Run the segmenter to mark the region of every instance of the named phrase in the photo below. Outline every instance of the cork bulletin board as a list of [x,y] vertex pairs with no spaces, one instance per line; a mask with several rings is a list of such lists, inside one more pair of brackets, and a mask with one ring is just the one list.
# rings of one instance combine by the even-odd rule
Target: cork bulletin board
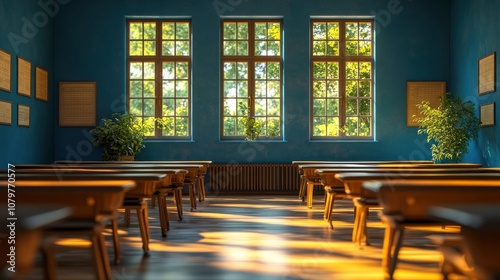
[[2,50],[0,50],[0,90],[3,90],[9,92],[11,91],[11,55],[8,53]]
[[48,101],[48,72],[45,70],[37,66],[35,69],[35,98],[42,101]]
[[490,126],[494,126],[495,124],[495,103],[487,103],[489,104],[484,104],[480,106],[480,115],[481,127]]
[[420,112],[417,106],[419,104],[423,101],[429,101],[430,106],[435,108],[439,106],[441,102],[441,97],[445,96],[446,90],[446,81],[407,81],[407,126],[418,126],[418,123],[414,120],[414,116],[421,116]]
[[496,91],[495,83],[496,69],[495,65],[496,55],[497,54],[493,53],[479,59],[478,64],[478,93],[479,95],[488,93]]
[[76,127],[81,126],[96,126],[96,82],[59,82],[59,126],[72,126]]
[[27,105],[18,104],[18,126],[30,127],[30,107]]
[[0,124],[7,125],[11,125],[12,123],[12,104],[10,101],[6,101],[0,100]]
[[31,62],[30,62],[19,57],[18,58],[18,75],[17,79],[18,83],[18,94],[23,95],[29,97],[31,97]]

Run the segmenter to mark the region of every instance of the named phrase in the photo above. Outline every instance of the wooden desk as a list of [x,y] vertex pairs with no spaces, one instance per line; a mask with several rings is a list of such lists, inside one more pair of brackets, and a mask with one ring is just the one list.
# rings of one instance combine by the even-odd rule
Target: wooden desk
[[[64,230],[66,234],[69,230],[78,235],[89,234],[90,239],[92,240],[95,259],[96,279],[111,279],[111,270],[102,232],[104,228],[104,221],[110,214],[115,212],[118,207],[122,205],[124,197],[126,191],[132,189],[136,184],[132,181],[125,181],[121,180],[109,181],[70,181],[50,180],[32,181],[16,180],[15,184],[16,190],[16,203],[27,203],[39,205],[56,204],[62,204],[72,208],[72,213],[69,218],[55,227],[51,227],[50,230],[54,235]],[[47,263],[47,278],[53,279],[55,272],[55,260],[49,260]],[[6,191],[7,185],[6,180],[0,183],[0,190]],[[79,227],[76,231],[74,226],[76,223]],[[83,230],[84,226],[88,230]]]
[[369,244],[366,232],[366,221],[369,209],[377,207],[380,207],[376,194],[372,192],[363,189],[362,184],[367,181],[374,180],[432,180],[438,181],[443,180],[500,180],[500,169],[496,170],[486,170],[482,172],[477,172],[483,168],[478,168],[465,172],[455,172],[461,169],[430,169],[426,172],[422,172],[423,169],[418,169],[412,170],[408,169],[406,174],[404,170],[398,173],[389,172],[352,172],[336,173],[337,171],[330,172],[326,170],[317,169],[317,173],[327,180],[331,177],[343,182],[346,193],[350,195],[356,208],[352,241],[360,245],[365,245]]
[[[438,219],[461,226],[461,234],[463,241],[460,250],[453,248],[442,248],[444,261],[443,276],[447,277],[447,270],[449,265],[453,266],[460,271],[470,277],[476,279],[500,279],[500,244],[499,240],[500,232],[500,204],[460,204],[443,207],[432,207],[429,211],[429,215]],[[458,259],[465,259],[470,260],[469,266],[463,267],[463,264],[456,263]]]
[[[2,253],[0,255],[0,276],[4,279],[17,279],[31,271],[34,264],[35,257],[40,248],[42,242],[44,242],[42,237],[44,229],[57,223],[62,221],[70,216],[72,212],[71,208],[67,206],[45,205],[36,205],[24,203],[16,203],[13,216],[8,216],[7,205],[3,201],[0,205],[1,212],[0,219],[5,222],[6,226],[2,226],[0,238],[0,248]],[[15,259],[10,265],[11,257],[7,255],[11,253],[10,247],[15,246]],[[15,244],[8,243],[8,238],[11,234],[10,231],[15,232]],[[11,230],[8,226],[12,218],[16,219],[11,221],[15,224]],[[7,270],[8,267],[13,267],[15,272]]]
[[53,168],[53,166],[59,167],[85,169],[83,168],[96,169],[102,168],[109,169],[135,169],[133,170],[146,169],[165,170],[172,169],[181,169],[189,171],[184,176],[183,185],[189,186],[189,194],[191,206],[191,211],[197,208],[196,191],[196,187],[198,186],[200,169],[201,170],[205,169],[203,164],[188,164],[180,163],[172,164],[174,163],[164,164],[142,163],[121,163],[99,164],[80,164],[76,165],[62,164],[48,165],[50,166],[42,165],[16,165],[16,169],[33,168]]
[[178,165],[189,164],[200,164],[204,166],[199,169],[198,178],[198,197],[200,202],[206,199],[206,194],[204,178],[206,174],[209,167],[212,162],[211,160],[153,160],[151,161],[56,161],[55,164],[77,165],[80,164],[84,165],[89,164],[161,164],[174,164]]
[[[105,181],[122,180],[131,180],[135,182],[136,186],[126,192],[124,198],[128,207],[131,203],[143,205],[142,201],[146,198],[153,198],[154,193],[160,187],[160,183],[165,183],[169,184],[168,176],[163,173],[131,173],[127,172],[115,173],[105,173],[101,172],[93,173],[90,172],[84,173],[77,172],[77,173],[66,172],[62,173],[55,173],[48,169],[45,173],[39,172],[32,174],[26,173],[17,173],[16,179],[24,181],[52,180],[71,181],[84,181],[101,180]],[[137,211],[139,221],[144,221],[139,224],[143,245],[144,254],[148,254],[149,250],[149,238],[150,234],[148,222],[148,213],[147,204],[144,203],[144,207]],[[115,263],[119,263],[121,256],[119,241],[116,210],[108,216],[112,223],[112,233],[115,251]],[[166,237],[166,231],[168,227],[168,214],[166,206],[161,203],[160,211],[159,215],[162,235]],[[123,204],[120,208],[124,208]],[[0,174],[1,179],[3,174]]]
[[405,227],[428,225],[437,225],[441,226],[447,224],[434,218],[429,215],[430,208],[455,204],[484,203],[500,203],[500,180],[496,179],[486,180],[476,180],[459,179],[455,180],[403,180],[381,181],[369,181],[363,183],[363,188],[376,194],[382,209],[382,216],[383,220],[386,224],[386,229],[384,238],[383,259],[382,265],[389,278],[392,278],[397,264],[399,251],[402,245],[403,234]]
[[[307,208],[312,208],[313,192],[315,185],[322,185],[320,176],[316,173],[316,169],[353,169],[368,168],[372,169],[381,168],[388,168],[396,170],[413,169],[451,168],[478,168],[483,166],[481,164],[467,163],[450,163],[446,164],[420,163],[416,164],[406,163],[398,163],[388,162],[390,163],[370,164],[353,163],[341,164],[299,164],[298,166],[299,170],[302,170],[302,177],[301,188],[303,184],[306,188],[307,202]],[[343,182],[332,182],[331,186],[343,186]]]

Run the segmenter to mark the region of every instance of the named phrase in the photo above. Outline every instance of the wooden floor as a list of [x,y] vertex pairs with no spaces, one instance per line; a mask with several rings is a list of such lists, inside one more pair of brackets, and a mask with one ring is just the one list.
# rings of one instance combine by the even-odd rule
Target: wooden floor
[[[313,210],[309,210],[296,196],[240,196],[228,196],[218,195],[208,197],[194,212],[190,212],[186,201],[184,219],[178,222],[172,202],[170,210],[171,228],[166,238],[161,237],[157,209],[150,209],[151,241],[151,252],[149,257],[143,257],[140,236],[134,216],[130,227],[123,227],[123,216],[120,217],[120,233],[123,255],[120,265],[112,265],[113,280],[165,279],[178,280],[233,280],[260,279],[264,280],[335,279],[384,279],[381,263],[382,240],[384,229],[376,213],[370,214],[369,227],[371,246],[359,247],[350,242],[353,218],[352,203],[349,199],[336,202],[335,230],[331,230],[323,219],[322,196],[315,197]],[[440,254],[425,236],[436,232],[429,229],[408,231],[401,254],[401,259],[395,274],[395,279],[442,279],[438,266]],[[57,248],[58,279],[95,279],[89,252],[85,242],[70,239]],[[33,273],[21,279],[43,279],[39,257]],[[440,231],[452,232],[457,229],[448,228]],[[113,258],[113,252],[108,245],[108,252]],[[109,234],[105,240],[111,242]],[[463,279],[458,276],[450,279]]]

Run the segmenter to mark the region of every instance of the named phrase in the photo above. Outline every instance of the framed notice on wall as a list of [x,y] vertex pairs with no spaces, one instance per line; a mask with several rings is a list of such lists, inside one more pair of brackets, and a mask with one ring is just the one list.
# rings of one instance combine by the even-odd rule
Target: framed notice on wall
[[495,103],[487,103],[489,104],[484,104],[480,106],[480,115],[481,127],[488,126],[494,126],[495,124]]
[[3,90],[9,92],[11,91],[11,55],[8,53],[0,49],[0,90]]
[[440,105],[441,99],[446,93],[446,81],[407,81],[407,126],[418,126],[418,122],[414,119],[422,115],[417,105],[422,103],[424,101],[428,101],[431,107],[436,108]]
[[18,57],[18,75],[17,79],[18,83],[18,94],[23,95],[29,97],[31,97],[31,63],[28,61]]
[[24,105],[18,104],[18,126],[30,127],[30,107],[26,105]]
[[11,125],[12,121],[12,103],[8,101],[4,101],[0,100],[0,124],[7,125]]
[[96,82],[59,82],[59,126],[96,126]]
[[37,66],[35,69],[35,98],[42,101],[48,101],[48,72],[45,70]]
[[496,59],[496,55],[497,54],[493,53],[479,59],[478,64],[478,93],[479,95],[488,93],[496,91],[495,83],[496,71],[495,63]]

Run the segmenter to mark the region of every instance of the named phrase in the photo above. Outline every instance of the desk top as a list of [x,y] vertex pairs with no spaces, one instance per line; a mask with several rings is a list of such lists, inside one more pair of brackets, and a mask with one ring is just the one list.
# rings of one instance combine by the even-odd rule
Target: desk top
[[365,167],[361,168],[319,168],[314,171],[319,174],[340,173],[395,173],[402,174],[435,173],[500,173],[500,168],[475,168],[477,167],[469,168],[405,168],[401,169],[389,168],[370,168]]
[[500,180],[500,173],[491,173],[459,172],[449,173],[443,172],[435,173],[437,172],[421,173],[374,173],[352,172],[347,172],[345,173],[336,173],[334,177],[342,181],[357,180],[386,180],[393,179],[415,180],[413,179],[422,180],[479,180]]
[[[43,173],[16,173],[16,180],[37,180],[56,179],[64,181],[65,180],[123,180],[146,181],[159,181],[166,178],[168,174],[160,173],[89,173],[64,173],[47,172]],[[7,178],[7,174],[0,174],[0,178]]]
[[429,211],[430,216],[452,222],[462,226],[482,230],[493,230],[500,231],[500,204],[457,204],[444,207],[432,207]]
[[[98,180],[87,180],[83,181],[79,180],[72,181],[50,180],[42,180],[24,181],[20,181],[16,180],[16,182],[12,184],[17,188],[49,188],[71,192],[86,190],[90,190],[93,192],[122,192],[129,189],[135,187],[135,182],[130,180],[112,180],[108,181],[104,180],[96,181]],[[0,188],[6,188],[9,184],[5,181],[0,182]]]
[[414,164],[408,163],[391,163],[369,164],[363,164],[349,163],[343,164],[333,163],[331,164],[299,164],[298,167],[300,169],[309,168],[322,169],[345,168],[393,168],[397,169],[398,168],[402,169],[407,168],[411,168],[415,169],[420,168],[478,168],[483,166],[481,164],[469,163],[445,163],[441,164],[425,163]]
[[[38,229],[45,227],[69,217],[72,213],[71,207],[60,205],[45,205],[25,203],[17,203],[13,217],[17,218],[16,223],[16,231],[20,232]],[[0,217],[1,221],[7,221],[8,217],[8,211],[2,211]],[[0,203],[0,209],[4,209],[7,210],[7,205],[4,203]]]
[[432,180],[391,180],[383,181],[385,180],[375,181],[367,181],[362,184],[363,188],[372,192],[377,193],[383,189],[387,189],[393,193],[396,189],[407,190],[415,190],[427,188],[445,188],[468,187],[485,187],[500,188],[500,179],[496,179],[489,180],[473,179],[468,180],[466,179],[461,179],[439,180],[440,181]]

